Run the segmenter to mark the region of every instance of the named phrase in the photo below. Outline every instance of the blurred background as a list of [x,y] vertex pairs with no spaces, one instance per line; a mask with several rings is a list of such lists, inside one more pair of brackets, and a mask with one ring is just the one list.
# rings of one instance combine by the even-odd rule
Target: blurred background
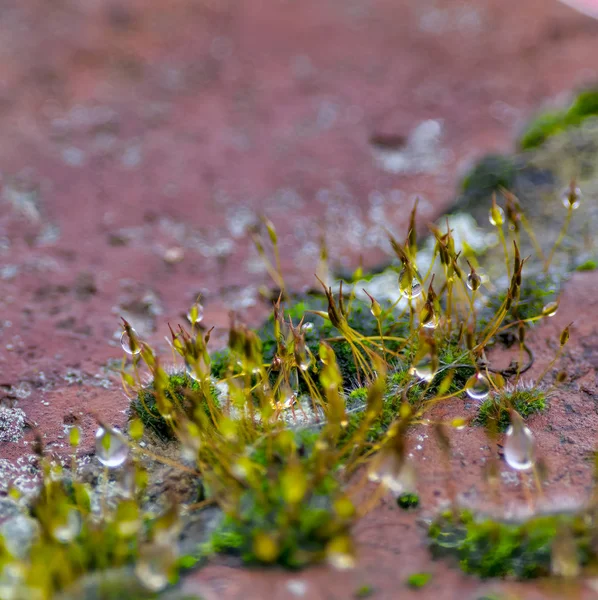
[[518,132],[532,113],[567,96],[575,88],[597,82],[598,21],[555,0],[77,0],[2,0],[0,9],[0,365],[4,385],[13,384],[26,374],[60,372],[66,367],[91,371],[118,353],[118,315],[129,317],[143,337],[162,339],[167,321],[177,322],[200,292],[206,307],[205,325],[215,325],[221,340],[232,308],[254,324],[269,308],[259,297],[260,286],[271,283],[247,233],[262,213],[267,215],[278,229],[286,281],[294,290],[312,284],[322,236],[326,239],[333,266],[348,268],[377,265],[387,257],[386,228],[402,236],[414,198],[419,195],[421,223],[437,217],[455,201],[460,177],[487,152],[511,152]]

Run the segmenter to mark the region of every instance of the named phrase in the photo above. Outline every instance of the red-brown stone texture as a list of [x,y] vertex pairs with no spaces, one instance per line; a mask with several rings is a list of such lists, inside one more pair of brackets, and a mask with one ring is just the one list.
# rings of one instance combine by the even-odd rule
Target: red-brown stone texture
[[[247,233],[262,213],[268,215],[278,229],[286,281],[295,289],[312,284],[323,234],[336,266],[374,265],[387,256],[385,229],[403,234],[414,196],[419,194],[422,221],[436,217],[453,202],[457,180],[476,159],[487,152],[510,151],[519,128],[535,110],[574,88],[597,80],[598,22],[553,0],[408,1],[404,0],[146,0],[78,2],[74,0],[1,0],[0,14],[0,399],[23,410],[29,422],[38,424],[48,447],[59,454],[69,452],[64,438],[70,412],[84,414],[85,452],[91,447],[94,411],[113,424],[124,425],[127,403],[109,362],[120,357],[118,316],[125,315],[145,338],[161,345],[167,322],[177,323],[198,294],[203,294],[207,325],[216,327],[213,338],[221,344],[231,308],[255,324],[268,308],[259,298],[260,286],[271,285]],[[430,562],[413,520],[384,505],[359,524],[360,561],[356,573],[339,575],[321,567],[299,575],[210,567],[198,575],[214,598],[289,598],[288,580],[308,580],[307,598],[348,598],[360,584],[373,584],[379,598],[408,597],[402,581],[413,570],[433,570],[430,598],[475,598],[480,584]],[[567,472],[555,489],[578,498],[589,483],[589,465],[578,456],[594,448],[595,413],[580,384],[567,392],[572,413],[556,400],[546,420],[568,423],[570,447],[539,433],[542,450],[558,449],[557,467]],[[464,462],[457,476],[465,490],[480,478],[475,460],[486,442],[478,430],[466,430],[457,443]],[[584,345],[576,347],[589,366],[580,379],[591,395],[595,390],[595,331],[590,310],[582,326]],[[0,459],[27,460],[31,431],[18,441],[0,441]],[[566,293],[596,288],[596,277],[579,274]],[[429,499],[441,486],[438,472],[423,470]],[[556,334],[549,326],[536,331],[536,343],[543,349]],[[2,487],[14,474],[24,474],[1,461]],[[544,590],[533,588],[524,597],[544,598]]]

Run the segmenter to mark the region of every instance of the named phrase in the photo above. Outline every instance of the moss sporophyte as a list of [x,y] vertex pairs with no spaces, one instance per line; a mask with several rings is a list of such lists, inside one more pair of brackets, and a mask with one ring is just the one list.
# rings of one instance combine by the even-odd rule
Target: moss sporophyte
[[[133,403],[128,431],[124,434],[97,416],[96,456],[102,468],[95,488],[50,464],[40,443],[37,449],[44,473],[41,491],[29,506],[39,532],[25,554],[16,553],[7,539],[0,547],[0,597],[45,599],[73,585],[86,573],[129,567],[149,593],[160,591],[176,580],[178,570],[214,552],[230,552],[251,563],[276,563],[295,568],[324,559],[340,570],[353,567],[355,560],[352,527],[385,493],[394,495],[403,509],[418,507],[417,472],[411,459],[408,432],[414,426],[431,428],[449,464],[450,442],[447,429],[462,430],[472,420],[488,428],[490,436],[506,428],[504,454],[513,470],[536,470],[533,434],[522,418],[545,408],[546,395],[540,381],[523,384],[521,378],[534,360],[524,335],[531,324],[554,315],[557,307],[527,301],[525,259],[520,256],[522,208],[506,191],[504,209],[494,197],[487,216],[504,258],[505,289],[490,292],[484,269],[469,245],[457,243],[450,226],[431,225],[432,241],[426,264],[422,264],[415,235],[416,208],[412,212],[405,242],[389,237],[398,263],[389,268],[396,286],[382,299],[375,290],[375,277],[331,285],[321,264],[318,268],[320,292],[293,297],[284,283],[274,226],[264,220],[265,235],[256,228],[253,237],[279,292],[268,321],[256,332],[231,316],[227,348],[213,353],[200,299],[188,310],[188,324],[169,327],[169,341],[176,366],[170,367],[125,319],[121,343],[125,354],[121,373],[124,390]],[[491,534],[465,515],[437,520],[430,531],[436,547],[453,547],[467,569],[485,575],[502,574],[510,566],[488,567],[485,557]],[[155,474],[143,464],[144,456],[182,471],[203,495],[183,506],[167,499],[159,511],[147,500]],[[178,557],[176,541],[186,518],[209,507],[218,506],[223,516],[210,539],[191,557]],[[497,370],[487,358],[486,349],[508,333],[517,358],[507,369]],[[428,416],[431,408],[463,397],[474,402],[473,414],[432,422]],[[163,444],[173,445],[167,456],[151,450],[143,440],[157,434]],[[116,474],[126,482],[115,496],[107,496],[110,481]],[[510,540],[524,534],[493,522],[487,529],[496,528]],[[427,582],[427,574],[410,577],[408,585],[419,587]],[[80,441],[76,425],[69,434],[74,451]],[[531,524],[523,529],[533,543],[536,530]],[[562,333],[556,360],[569,336]],[[570,202],[565,217],[567,225],[574,207]],[[173,460],[172,448],[177,448],[182,460]],[[556,535],[545,536],[554,550]],[[365,485],[373,486],[363,501]]]

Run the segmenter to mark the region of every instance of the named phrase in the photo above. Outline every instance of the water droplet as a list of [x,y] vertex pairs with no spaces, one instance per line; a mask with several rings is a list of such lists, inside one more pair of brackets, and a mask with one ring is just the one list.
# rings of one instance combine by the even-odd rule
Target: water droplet
[[467,277],[466,282],[467,287],[472,291],[477,291],[481,285],[482,281],[480,275],[476,272],[470,272]]
[[423,327],[429,329],[434,329],[438,326],[439,320],[438,314],[436,312],[432,307],[426,304],[422,310],[420,314],[420,322]]
[[147,589],[151,591],[156,592],[163,590],[169,583],[169,578],[176,560],[176,556],[171,544],[157,544],[142,548],[137,562],[135,568],[135,573],[141,584]]
[[59,517],[52,525],[52,535],[58,542],[65,543],[71,543],[77,536],[81,530],[82,522],[80,513],[75,509],[68,509],[65,514]]
[[561,201],[565,208],[577,209],[580,205],[582,195],[581,188],[574,186],[567,186],[563,191],[561,195]]
[[294,391],[287,385],[283,385],[280,390],[279,397],[279,403],[282,408],[286,409],[291,408],[296,401],[296,395]]
[[107,430],[100,426],[96,433],[96,455],[100,463],[110,468],[120,467],[126,460],[128,456],[129,448],[126,439],[117,428]]
[[299,384],[298,373],[297,369],[293,368],[290,370],[289,377],[289,384],[291,388],[294,393],[298,393],[299,389]]
[[307,371],[309,368],[311,364],[311,358],[307,353],[301,358],[301,362],[299,364],[300,369],[303,371]]
[[399,290],[401,295],[409,299],[413,299],[421,295],[423,287],[420,281],[412,269],[403,268],[399,276]]
[[314,327],[314,324],[311,322],[306,322],[302,325],[301,329],[302,333],[307,333],[312,331]]
[[504,455],[505,460],[510,467],[516,470],[528,470],[534,465],[534,439],[531,431],[521,422],[515,421],[510,425],[505,434]]
[[551,317],[555,316],[558,310],[558,303],[556,302],[550,302],[543,307],[542,312],[542,316]]
[[201,322],[204,316],[204,308],[201,303],[197,302],[197,303],[193,304],[189,311],[187,315],[188,320],[190,321],[192,325]]
[[490,223],[495,226],[501,226],[504,222],[504,210],[500,206],[496,206],[490,210],[489,219]]
[[130,329],[132,336],[125,330],[122,334],[120,340],[121,346],[124,351],[128,354],[133,355],[138,355],[141,351],[141,346],[136,332],[132,327]]
[[416,475],[414,466],[410,461],[397,455],[394,451],[382,451],[373,463],[368,474],[369,481],[382,483],[391,493],[397,497],[404,493],[414,493],[416,490]]
[[2,566],[0,573],[0,597],[7,600],[19,600],[27,597],[24,584],[25,578],[25,571],[21,564],[8,562]]
[[428,382],[432,381],[436,373],[431,357],[426,356],[415,365],[410,368],[410,374],[414,375],[422,380]]
[[468,381],[466,385],[467,387],[466,393],[471,399],[480,401],[485,399],[489,395],[490,389],[490,385],[487,377],[480,373],[475,373]]

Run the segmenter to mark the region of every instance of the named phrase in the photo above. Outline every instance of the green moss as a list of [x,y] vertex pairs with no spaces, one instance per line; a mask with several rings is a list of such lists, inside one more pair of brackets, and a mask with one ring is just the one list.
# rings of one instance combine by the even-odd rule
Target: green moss
[[[180,410],[189,415],[198,405],[209,415],[208,400],[204,396],[198,383],[187,375],[183,370],[169,374],[169,381],[166,396]],[[132,401],[132,407],[146,427],[150,427],[160,436],[164,439],[173,439],[173,431],[169,424],[159,413],[154,392],[153,382],[147,386],[141,389],[136,399]],[[218,394],[216,388],[211,384],[211,396],[210,401],[216,404],[218,403]]]
[[[285,500],[282,474],[287,465],[288,455],[274,453],[262,444],[257,446],[251,456],[251,461],[268,469],[269,476],[260,478],[260,486],[244,491],[238,504],[239,508],[236,512],[227,514],[204,548],[204,553],[209,554],[218,552],[238,555],[247,563],[273,562],[289,568],[297,568],[324,558],[326,546],[335,536],[347,534],[353,515],[352,505],[347,497],[344,506],[350,508],[349,513],[339,513],[334,500],[342,496],[340,484],[332,471],[322,477],[321,481],[296,505],[290,505]],[[307,466],[312,460],[314,446],[319,434],[304,430],[294,432],[294,443],[298,449],[301,463],[307,472]],[[277,550],[275,560],[266,561],[255,553],[254,540],[257,532],[263,532],[276,540]]]
[[508,189],[512,187],[515,176],[515,167],[511,158],[493,153],[482,158],[464,178],[461,185],[463,193],[467,196],[474,199],[485,200],[493,192],[503,187]]
[[412,588],[418,589],[424,587],[430,580],[432,576],[430,573],[416,573],[409,576],[407,580],[407,585]]
[[420,502],[419,496],[414,493],[404,493],[397,498],[397,502],[398,506],[404,510],[414,509],[418,507]]
[[560,133],[569,127],[579,126],[587,117],[598,115],[598,89],[591,89],[580,93],[569,108],[565,110],[549,112],[540,115],[530,122],[522,136],[519,142],[520,147],[524,150],[535,148],[541,145],[549,138]]
[[374,588],[370,585],[365,584],[359,587],[356,591],[354,595],[355,599],[367,598],[373,595],[374,591]]
[[524,418],[536,413],[544,411],[546,407],[547,400],[545,391],[537,387],[522,387],[518,389],[506,388],[497,393],[493,393],[484,400],[479,407],[478,414],[473,422],[478,425],[487,426],[492,422],[496,423],[497,427],[499,431],[505,431],[510,424],[509,407],[513,408]]
[[558,531],[563,528],[571,532],[577,551],[577,559],[582,566],[597,559],[591,546],[593,519],[587,514],[564,513],[536,516],[522,522],[507,522],[488,519],[476,519],[470,511],[463,511],[455,516],[450,511],[444,513],[433,522],[429,529],[430,548],[435,558],[453,558],[463,571],[485,578],[496,577],[514,577],[520,579],[526,579],[546,576],[550,574],[552,546]]
[[589,259],[577,266],[575,270],[578,271],[592,271],[597,269],[598,267],[598,261],[597,261],[593,259]]

